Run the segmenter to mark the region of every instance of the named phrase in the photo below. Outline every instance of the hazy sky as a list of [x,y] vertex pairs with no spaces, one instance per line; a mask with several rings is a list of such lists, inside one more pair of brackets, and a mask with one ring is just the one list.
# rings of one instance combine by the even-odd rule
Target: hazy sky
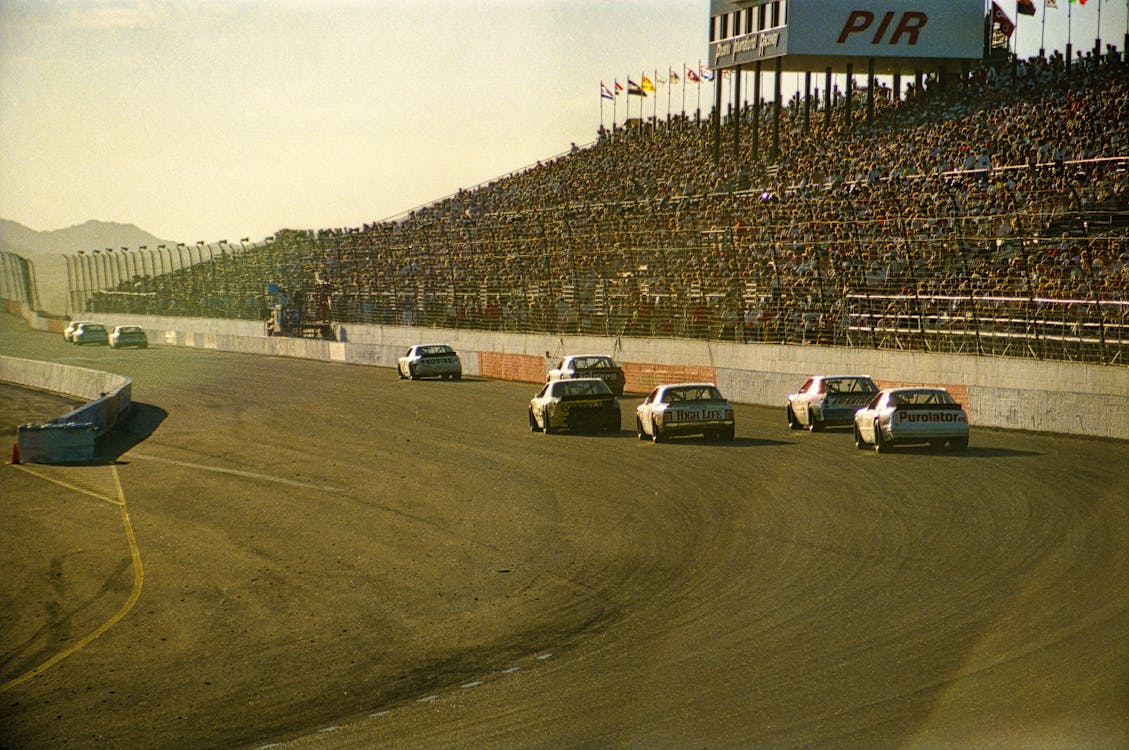
[[[94,219],[134,224],[164,239],[189,242],[262,237],[280,228],[354,226],[393,215],[593,140],[600,121],[599,84],[697,63],[706,56],[708,0],[288,0],[275,1],[161,0],[52,2],[0,0],[0,216],[39,230],[56,229]],[[1076,48],[1093,46],[1098,0],[1072,6],[1072,37]],[[1121,46],[1125,28],[1126,2],[1106,0],[1102,18],[1103,37]],[[1021,19],[1020,52],[1033,55],[1039,45],[1044,0],[1036,0],[1039,16]],[[1048,11],[1047,48],[1065,45],[1067,0],[1059,0],[1059,9]],[[673,90],[673,110],[682,109],[682,86]],[[667,89],[659,88],[659,116],[666,112]],[[686,91],[688,110],[697,106],[693,85]],[[1015,0],[1003,0],[1000,5],[1014,17]],[[702,87],[703,108],[713,100],[710,89]],[[626,97],[620,97],[617,114],[622,122]],[[611,102],[605,102],[604,118],[611,124]]]

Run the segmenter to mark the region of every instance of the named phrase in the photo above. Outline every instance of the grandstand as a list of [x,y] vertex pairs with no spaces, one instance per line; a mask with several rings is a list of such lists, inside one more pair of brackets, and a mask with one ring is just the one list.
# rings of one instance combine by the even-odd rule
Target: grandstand
[[611,130],[592,144],[399,217],[354,228],[280,231],[262,243],[187,248],[189,262],[166,248],[133,250],[111,264],[88,255],[71,258],[71,300],[84,312],[266,319],[279,294],[315,306],[315,287],[328,285],[332,322],[624,336],[688,337],[733,341],[907,349],[1127,364],[1129,344],[1129,65],[1115,55],[1067,64],[1057,53],[925,82],[901,96],[879,97],[873,124],[854,124],[846,117],[817,118],[810,127],[797,100],[780,113],[780,158],[770,162],[754,158],[752,128],[764,127],[775,111],[758,103],[723,116],[736,148],[714,151],[712,122],[672,117],[651,129]]

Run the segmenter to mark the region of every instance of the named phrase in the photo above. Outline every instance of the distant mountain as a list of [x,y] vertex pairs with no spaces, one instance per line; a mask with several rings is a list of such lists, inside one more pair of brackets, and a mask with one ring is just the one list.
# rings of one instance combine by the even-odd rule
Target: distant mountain
[[48,254],[69,254],[82,250],[125,247],[134,248],[144,244],[153,247],[159,244],[177,244],[156,237],[133,225],[90,220],[82,224],[60,229],[45,231],[37,231],[10,220],[0,219],[0,249],[33,258]]
[[11,220],[0,219],[0,251],[12,252],[33,261],[41,309],[53,313],[69,312],[67,268],[63,255],[71,256],[80,250],[127,247],[133,249],[143,245],[153,248],[161,244],[175,246],[175,242],[160,239],[132,225],[91,220],[79,225],[57,230],[37,231]]

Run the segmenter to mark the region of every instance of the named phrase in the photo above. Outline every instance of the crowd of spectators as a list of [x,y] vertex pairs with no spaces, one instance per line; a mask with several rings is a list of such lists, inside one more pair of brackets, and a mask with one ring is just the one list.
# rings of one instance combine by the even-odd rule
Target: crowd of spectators
[[163,275],[139,277],[95,298],[95,306],[137,304],[162,313],[261,317],[280,297],[315,307],[314,289],[327,290],[334,321],[605,334],[691,336],[734,340],[928,347],[1048,356],[1069,337],[1129,349],[1129,67],[1116,56],[1081,59],[1069,67],[1058,53],[938,81],[901,96],[883,96],[872,124],[841,115],[804,121],[796,103],[781,115],[779,158],[753,159],[752,119],[772,116],[771,108],[750,108],[740,114],[737,155],[732,150],[732,123],[721,131],[726,143],[715,162],[713,126],[687,117],[602,133],[597,143],[478,188],[461,192],[399,219],[349,229],[283,230],[263,246]]

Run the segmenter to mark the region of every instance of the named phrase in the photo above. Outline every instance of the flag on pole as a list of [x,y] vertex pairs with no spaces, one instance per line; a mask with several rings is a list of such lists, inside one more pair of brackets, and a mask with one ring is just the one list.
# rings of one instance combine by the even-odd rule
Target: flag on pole
[[699,71],[700,75],[703,80],[709,81],[714,79],[714,72],[708,68],[700,66]]
[[1001,34],[1006,37],[1010,37],[1014,31],[1015,25],[1001,8],[993,0],[992,5],[992,21],[998,28]]
[[642,78],[642,82],[640,87],[642,91],[649,92],[655,92],[655,87],[652,81],[648,77],[644,75]]
[[686,72],[686,76],[689,81],[694,82],[699,82],[700,79],[697,73],[691,69],[687,68]]
[[615,94],[617,95],[624,90],[624,87],[618,82],[618,78],[614,82]]
[[1032,16],[1036,15],[1036,9],[1033,0],[1017,0],[1017,13],[1021,15],[1027,15]]
[[632,95],[641,96],[646,96],[646,93],[640,85],[629,78],[628,80],[627,93],[630,97]]
[[672,85],[677,84],[680,82],[679,74],[670,69],[669,74],[669,80]]
[[1045,7],[1050,8],[1057,9],[1057,0],[1045,0]]
[[1069,0],[1070,3],[1074,3],[1076,2],[1082,5],[1085,5],[1086,1],[1087,0]]
[[601,81],[600,86],[600,94],[601,98],[608,99],[614,99],[614,95],[610,89]]

